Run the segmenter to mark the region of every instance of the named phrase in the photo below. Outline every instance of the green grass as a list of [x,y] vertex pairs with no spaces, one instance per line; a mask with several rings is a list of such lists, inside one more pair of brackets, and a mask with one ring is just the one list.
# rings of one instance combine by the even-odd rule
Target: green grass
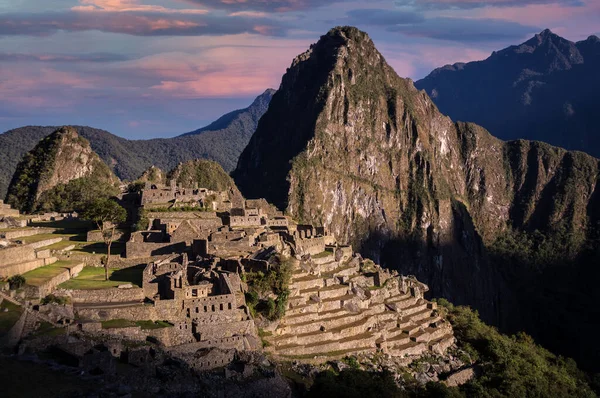
[[67,234],[38,234],[36,235],[28,236],[24,237],[16,238],[16,240],[20,240],[26,244],[35,243],[46,240],[58,238],[68,239],[75,235]]
[[63,283],[58,288],[77,290],[88,290],[107,289],[117,287],[124,284],[130,283],[135,286],[141,287],[142,283],[142,273],[145,266],[141,265],[118,270],[116,269],[109,269],[109,281],[104,280],[104,268],[100,267],[84,267],[77,277]]
[[138,321],[137,320],[136,325],[140,326],[142,330],[149,330],[160,329],[164,328],[173,327],[173,325],[167,322],[161,321]]
[[46,282],[65,271],[80,263],[81,262],[75,261],[59,261],[47,266],[41,267],[23,274],[27,285],[34,286],[39,286]]
[[157,321],[155,322],[150,320],[144,321],[133,321],[122,319],[115,319],[101,322],[103,329],[122,328],[140,326],[142,330],[151,330],[172,327],[173,325],[167,322],[161,321]]
[[123,319],[112,319],[114,320],[110,320],[101,322],[102,326],[103,329],[122,328],[137,326],[135,322]]
[[313,256],[311,257],[316,259],[328,257],[334,254],[333,253],[332,251],[327,251],[327,250]]
[[66,331],[66,328],[64,328],[56,327],[51,324],[47,322],[42,322],[39,328],[35,331],[34,335],[37,337],[38,336],[44,336],[51,337],[65,335]]
[[[7,333],[19,319],[23,311],[21,307],[14,304],[4,299],[0,305],[0,334]],[[4,312],[4,308],[8,308],[8,312]]]
[[54,250],[63,250],[68,247],[74,245],[78,246],[77,245],[78,243],[74,241],[68,240],[64,240],[62,241],[45,247],[45,249]]

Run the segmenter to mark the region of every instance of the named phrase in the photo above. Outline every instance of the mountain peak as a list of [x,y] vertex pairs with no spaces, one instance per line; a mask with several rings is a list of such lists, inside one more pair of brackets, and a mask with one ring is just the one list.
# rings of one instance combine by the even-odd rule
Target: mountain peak
[[590,35],[586,40],[588,42],[596,43],[600,42],[600,38],[598,36],[594,35]]

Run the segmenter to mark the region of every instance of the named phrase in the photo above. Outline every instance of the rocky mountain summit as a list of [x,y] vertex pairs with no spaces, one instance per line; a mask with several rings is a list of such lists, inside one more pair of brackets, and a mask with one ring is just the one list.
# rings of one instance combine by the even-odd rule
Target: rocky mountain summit
[[597,71],[600,66],[600,40],[596,35],[575,43],[558,36],[547,29],[524,43],[495,52],[486,60],[445,66],[435,70],[428,76],[414,83],[417,88],[426,90],[441,111],[456,120],[475,122],[485,127],[496,136],[505,139],[529,139],[540,140],[569,149],[585,151],[595,156],[600,156],[599,123],[595,112],[600,105],[597,94],[600,87],[600,80]]
[[[555,317],[576,318],[579,330],[568,329],[582,339],[590,337],[594,320],[589,304],[592,291],[581,292],[581,280],[574,276],[557,277],[568,268],[576,276],[585,262],[571,268],[571,262],[596,235],[600,204],[597,186],[599,170],[598,160],[579,152],[569,152],[543,143],[524,141],[504,142],[491,136],[484,128],[468,123],[456,123],[441,113],[426,92],[417,90],[410,80],[400,78],[380,54],[367,34],[352,27],[335,28],[293,61],[248,146],[241,156],[234,177],[245,197],[263,196],[301,221],[324,225],[340,240],[361,248],[364,254],[389,267],[397,263],[402,274],[413,274],[430,286],[433,295],[476,307],[485,319],[508,330],[526,330],[547,344],[571,355],[593,357],[598,353],[583,353],[574,345],[566,347],[557,340],[557,331],[566,332]],[[516,256],[522,246],[503,251],[509,243],[517,245],[532,242],[527,248],[538,255],[544,243],[564,256],[537,265],[512,262],[501,256],[511,251]],[[570,291],[587,314],[573,314],[559,298],[564,291]],[[596,272],[588,275],[593,279],[600,276]]]
[[35,148],[26,154],[19,164],[9,187],[7,197],[7,203],[24,212],[30,212],[36,210],[41,196],[61,184],[66,184],[76,179],[88,178],[95,183],[113,185],[118,183],[118,179],[91,148],[89,141],[79,135],[74,127],[62,127],[47,137],[41,140]]

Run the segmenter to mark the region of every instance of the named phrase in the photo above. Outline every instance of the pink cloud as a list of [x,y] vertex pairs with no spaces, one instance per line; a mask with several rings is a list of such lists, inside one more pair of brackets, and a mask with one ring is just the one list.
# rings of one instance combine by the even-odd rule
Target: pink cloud
[[179,9],[167,8],[162,6],[142,4],[140,0],[79,0],[80,5],[70,8],[74,11],[87,12],[149,12],[164,13],[187,14],[205,14],[209,11],[201,9]]

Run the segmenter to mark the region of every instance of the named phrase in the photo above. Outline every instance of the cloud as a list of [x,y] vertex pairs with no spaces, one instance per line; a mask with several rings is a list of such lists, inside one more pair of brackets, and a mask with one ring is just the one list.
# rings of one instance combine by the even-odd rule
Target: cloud
[[220,9],[234,12],[239,11],[249,11],[280,12],[286,12],[307,10],[330,5],[334,3],[340,3],[346,0],[331,0],[327,1],[319,0],[183,0],[187,2],[214,9]]
[[439,17],[428,19],[421,23],[415,24],[393,26],[388,28],[389,31],[398,32],[408,36],[419,37],[468,43],[520,40],[526,36],[543,30],[538,27],[524,25],[514,22],[496,19],[479,19]]
[[205,14],[209,11],[200,9],[185,9],[167,8],[162,6],[142,4],[140,0],[79,0],[80,5],[70,8],[74,11],[101,12],[148,12],[182,14]]
[[65,54],[32,54],[10,53],[0,53],[0,61],[9,62],[38,62],[61,63],[101,63],[125,61],[130,58],[122,54],[106,53],[100,53],[78,54],[73,55]]
[[581,0],[396,0],[395,3],[398,6],[413,6],[422,9],[436,10],[451,9],[471,9],[493,7],[515,7],[513,6],[523,7],[528,5],[543,4],[559,4],[569,6],[582,6],[586,4]]
[[233,16],[225,16],[212,14],[194,15],[177,15],[154,13],[137,13],[105,11],[101,12],[77,11],[37,14],[14,13],[10,14],[0,14],[0,36],[14,35],[45,36],[61,31],[77,32],[95,30],[104,32],[119,33],[140,36],[186,36],[221,35],[249,33],[274,36],[284,35],[284,29],[280,23],[266,18],[252,18]]
[[383,26],[405,24],[411,24],[424,22],[424,18],[422,14],[410,11],[382,9],[358,9],[347,12],[350,24],[363,25],[361,24],[370,25],[381,25]]

